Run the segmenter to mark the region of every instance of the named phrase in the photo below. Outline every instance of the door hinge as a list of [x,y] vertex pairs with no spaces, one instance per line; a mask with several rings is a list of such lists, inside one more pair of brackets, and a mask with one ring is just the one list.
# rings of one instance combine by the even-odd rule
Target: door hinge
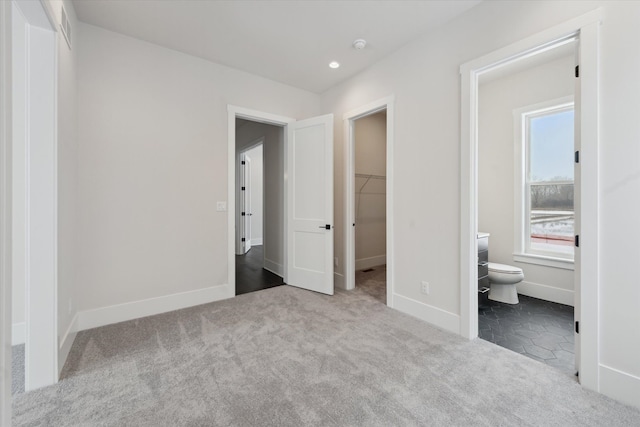
[[580,242],[579,235],[575,235],[575,247],[579,247],[580,246]]
[[579,334],[579,321],[575,321],[575,332]]
[[245,191],[245,186],[242,186],[241,189],[241,191]]
[[578,78],[579,76],[579,65],[576,65],[575,68],[575,77]]
[[575,163],[580,163],[580,153],[579,151],[575,151]]
[[245,212],[241,212],[241,216],[245,216]]
[[243,242],[247,241],[246,240],[244,237],[240,240]]
[[245,165],[247,163],[244,161],[245,160],[241,161],[241,165]]

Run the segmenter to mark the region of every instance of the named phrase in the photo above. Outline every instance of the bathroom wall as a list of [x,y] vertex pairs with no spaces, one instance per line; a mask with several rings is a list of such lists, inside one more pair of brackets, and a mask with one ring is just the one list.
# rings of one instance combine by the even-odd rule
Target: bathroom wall
[[356,220],[355,241],[355,266],[357,270],[386,264],[386,180],[374,177],[364,178],[356,175],[374,175],[383,178],[386,174],[386,112],[380,112],[357,120],[354,122],[355,151],[355,216]]
[[526,279],[518,285],[518,293],[569,305],[574,305],[574,271],[570,270],[518,262],[514,261],[515,206],[514,179],[514,148],[519,141],[514,141],[514,109],[567,96],[574,94],[574,56],[570,55],[498,77],[481,84],[479,90],[479,144],[478,195],[479,199],[478,216],[478,230],[490,233],[489,246],[489,261],[512,265],[522,268]]
[[250,121],[236,120],[236,153],[238,154],[248,146],[260,138],[264,138],[263,147],[264,183],[263,206],[264,210],[263,245],[265,260],[265,268],[280,276],[283,276],[284,256],[284,141],[284,128]]

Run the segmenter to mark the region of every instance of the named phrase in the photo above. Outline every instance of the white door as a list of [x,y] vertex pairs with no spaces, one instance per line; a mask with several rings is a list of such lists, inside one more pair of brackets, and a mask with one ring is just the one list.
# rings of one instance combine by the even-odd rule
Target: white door
[[248,219],[249,199],[248,197],[250,180],[248,178],[247,156],[243,153],[240,154],[240,192],[239,197],[240,201],[239,206],[239,229],[240,247],[241,251],[238,254],[245,254],[250,249],[249,236],[249,223]]
[[295,122],[288,125],[287,158],[288,169],[287,190],[288,201],[287,206],[287,284],[294,286],[331,295],[334,291],[333,280],[333,119],[332,114]]
[[245,155],[245,165],[244,172],[245,190],[243,195],[245,200],[244,204],[244,208],[243,212],[245,212],[244,220],[245,224],[245,232],[243,237],[245,238],[244,245],[244,253],[248,252],[251,248],[251,238],[252,234],[251,223],[251,186],[252,182],[251,175],[251,159]]
[[[581,316],[581,277],[580,270],[581,256],[579,244],[574,247],[574,321],[579,323]],[[580,78],[576,75],[575,82],[574,105],[574,150],[579,153],[581,148],[581,91]],[[581,228],[580,205],[581,207],[581,169],[579,161],[574,162],[574,235],[579,236]],[[575,339],[574,348],[576,372],[580,373],[580,334],[574,329]],[[579,56],[580,40],[578,39],[576,43],[576,63],[579,63]]]

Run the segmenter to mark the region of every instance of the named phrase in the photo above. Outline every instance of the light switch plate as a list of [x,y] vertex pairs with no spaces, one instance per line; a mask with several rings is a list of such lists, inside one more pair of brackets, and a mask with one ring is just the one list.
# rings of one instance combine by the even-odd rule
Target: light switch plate
[[226,201],[218,201],[216,207],[217,211],[227,211],[227,206]]

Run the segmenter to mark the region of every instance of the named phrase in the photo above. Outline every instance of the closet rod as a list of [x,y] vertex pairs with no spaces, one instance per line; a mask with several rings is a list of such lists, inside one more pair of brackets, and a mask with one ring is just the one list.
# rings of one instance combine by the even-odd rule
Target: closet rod
[[360,174],[356,173],[355,176],[355,177],[360,178],[364,178],[381,179],[386,179],[386,176],[377,175],[365,174]]

